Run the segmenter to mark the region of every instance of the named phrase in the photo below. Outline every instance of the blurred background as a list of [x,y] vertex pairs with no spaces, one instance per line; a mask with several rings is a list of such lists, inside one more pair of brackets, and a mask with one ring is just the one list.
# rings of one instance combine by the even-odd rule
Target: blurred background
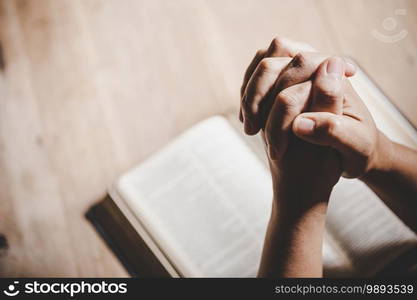
[[144,159],[194,123],[211,115],[236,110],[239,104],[239,90],[244,70],[257,49],[266,47],[275,35],[308,42],[323,53],[350,55],[370,76],[409,119],[417,126],[417,1],[375,0],[293,0],[289,1],[269,0],[57,0],[25,1],[0,0],[0,276],[126,276],[124,269],[85,218],[84,214],[91,205],[104,197],[107,189],[119,175]]

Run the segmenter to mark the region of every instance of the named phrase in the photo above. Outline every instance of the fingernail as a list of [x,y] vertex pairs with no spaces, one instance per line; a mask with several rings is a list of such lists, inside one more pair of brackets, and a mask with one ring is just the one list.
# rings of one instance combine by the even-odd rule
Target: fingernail
[[296,124],[295,125],[297,133],[301,134],[302,135],[307,135],[313,133],[315,125],[315,123],[313,120],[306,118],[300,118],[296,120]]
[[337,57],[333,57],[328,60],[328,62],[326,70],[328,74],[330,74],[334,75],[339,78],[341,78],[343,74],[344,70],[343,69],[343,60]]
[[271,160],[275,160],[276,158],[276,152],[274,148],[275,147],[273,147],[270,145],[268,145],[268,153],[269,157]]

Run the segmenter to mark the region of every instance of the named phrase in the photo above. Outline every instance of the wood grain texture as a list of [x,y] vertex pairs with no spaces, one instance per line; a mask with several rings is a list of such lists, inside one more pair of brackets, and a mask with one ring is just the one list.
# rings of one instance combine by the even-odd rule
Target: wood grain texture
[[[306,41],[322,51],[349,55],[356,59],[410,119],[417,125],[416,87],[417,69],[417,7],[415,1],[359,1],[325,0],[321,1],[189,0],[163,1],[63,0],[24,1],[0,0],[0,232],[8,240],[0,245],[0,276],[127,276],[126,272],[83,216],[89,206],[105,196],[106,189],[117,176],[142,160],[194,123],[210,115],[236,108],[243,71],[256,50],[267,46],[272,37],[278,35]],[[404,28],[409,32],[405,38],[395,43],[384,43],[371,36],[371,30],[378,29],[383,33],[382,21],[398,8],[406,9],[406,16],[397,16],[399,30]]]

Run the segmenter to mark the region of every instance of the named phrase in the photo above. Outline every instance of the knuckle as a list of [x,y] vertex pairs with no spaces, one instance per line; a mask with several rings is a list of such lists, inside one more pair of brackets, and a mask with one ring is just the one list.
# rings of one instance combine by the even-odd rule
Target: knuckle
[[308,63],[308,59],[306,53],[302,52],[300,52],[296,54],[291,62],[291,66],[294,67],[305,67]]
[[279,104],[280,106],[285,108],[286,109],[290,109],[295,107],[299,104],[298,103],[297,95],[292,92],[285,89],[279,93],[276,98],[276,100]]
[[271,58],[267,57],[269,58],[264,58],[260,61],[259,66],[259,71],[262,72],[268,72],[272,70],[274,66],[274,62],[273,58]]
[[330,137],[338,137],[338,133],[340,132],[340,128],[341,126],[340,121],[334,119],[330,119],[327,124],[325,130],[326,135]]
[[340,90],[336,85],[330,84],[318,84],[316,87],[317,97],[320,102],[327,104],[333,104],[341,95]]
[[285,43],[285,39],[281,37],[275,36],[271,42],[270,46],[270,50],[277,50],[282,48]]

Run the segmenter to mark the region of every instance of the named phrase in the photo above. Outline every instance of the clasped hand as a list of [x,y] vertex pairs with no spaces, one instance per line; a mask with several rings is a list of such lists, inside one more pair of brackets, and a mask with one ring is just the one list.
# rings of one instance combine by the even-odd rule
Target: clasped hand
[[356,73],[356,66],[346,59],[316,52],[310,45],[276,37],[267,49],[258,51],[246,71],[241,90],[240,120],[244,123],[244,129],[247,134],[253,135],[261,131],[266,145],[275,191],[282,191],[304,189],[312,193],[328,192],[337,182],[341,174],[348,177],[360,177],[379,164],[382,159],[377,151],[385,137],[378,131],[368,110],[347,79]]

